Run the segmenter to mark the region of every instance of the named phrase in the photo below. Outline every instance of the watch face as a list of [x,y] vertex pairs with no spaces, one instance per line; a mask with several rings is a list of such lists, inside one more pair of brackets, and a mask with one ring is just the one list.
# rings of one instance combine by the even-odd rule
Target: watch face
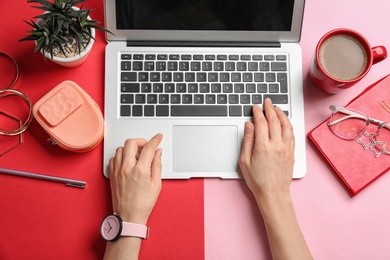
[[120,219],[115,215],[108,215],[103,221],[101,225],[101,234],[103,238],[104,239],[108,241],[113,241],[117,240],[120,236],[121,231],[122,227]]

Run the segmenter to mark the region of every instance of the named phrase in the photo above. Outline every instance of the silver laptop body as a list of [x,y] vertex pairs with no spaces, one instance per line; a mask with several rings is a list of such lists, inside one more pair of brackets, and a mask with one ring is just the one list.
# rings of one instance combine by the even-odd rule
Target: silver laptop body
[[[306,173],[306,163],[301,51],[299,44],[304,6],[304,0],[232,1],[206,0],[190,5],[187,1],[165,0],[105,0],[106,27],[114,34],[107,34],[105,74],[105,127],[103,169],[105,177],[109,177],[108,168],[109,159],[115,155],[116,148],[123,145],[127,138],[144,138],[148,140],[157,133],[163,133],[164,137],[160,146],[163,151],[163,179],[182,179],[200,177],[240,178],[238,162],[245,122],[252,119],[248,108],[254,103],[261,103],[266,96],[274,97],[273,93],[262,93],[262,85],[268,84],[268,92],[272,87],[281,88],[282,83],[287,86],[281,102],[276,102],[288,115],[294,128],[296,146],[294,178],[302,178]],[[233,65],[236,69],[242,65],[253,68],[246,72],[229,72],[213,71],[224,62],[224,69]],[[235,95],[230,99],[229,94],[243,91],[242,87],[257,92],[248,99]],[[268,71],[275,65],[282,74],[282,80]],[[268,68],[260,69],[267,62],[271,64]],[[176,65],[183,68],[185,72],[180,72]],[[280,68],[276,63],[287,64]],[[169,104],[165,100],[169,93]],[[242,103],[244,108],[236,108]],[[245,65],[247,59],[251,60]]]

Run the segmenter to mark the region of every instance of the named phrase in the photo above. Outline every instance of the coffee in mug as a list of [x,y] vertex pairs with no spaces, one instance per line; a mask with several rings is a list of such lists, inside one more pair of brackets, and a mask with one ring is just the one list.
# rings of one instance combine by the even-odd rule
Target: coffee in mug
[[312,64],[310,74],[316,86],[325,92],[333,94],[337,93],[344,89],[348,88],[355,84],[368,73],[372,65],[386,58],[387,52],[384,46],[371,47],[366,39],[358,33],[349,29],[336,29],[324,35],[318,43],[315,54],[313,56]]

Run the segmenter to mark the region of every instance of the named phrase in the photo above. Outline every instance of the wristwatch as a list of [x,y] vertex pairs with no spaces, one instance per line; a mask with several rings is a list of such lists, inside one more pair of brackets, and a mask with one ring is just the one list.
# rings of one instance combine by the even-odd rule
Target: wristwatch
[[149,236],[149,232],[150,228],[144,225],[127,222],[124,222],[117,214],[111,214],[104,218],[101,224],[100,230],[102,238],[107,241],[112,242],[116,241],[122,236],[138,237],[146,240]]

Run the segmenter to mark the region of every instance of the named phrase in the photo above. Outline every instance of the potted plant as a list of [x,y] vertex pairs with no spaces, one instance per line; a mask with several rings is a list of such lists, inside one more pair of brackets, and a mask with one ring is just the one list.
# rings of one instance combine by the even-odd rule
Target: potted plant
[[83,9],[83,5],[79,8],[75,6],[87,0],[55,0],[51,2],[47,0],[27,0],[27,2],[41,4],[33,7],[44,11],[44,13],[35,17],[37,21],[25,22],[30,25],[33,29],[29,31],[29,35],[19,40],[20,41],[34,40],[36,45],[35,50],[43,54],[45,59],[48,58],[56,63],[66,67],[74,67],[83,63],[91,50],[95,39],[95,29],[102,30],[111,33],[110,31],[103,27],[96,25],[100,22],[90,19],[89,15],[92,9]]

